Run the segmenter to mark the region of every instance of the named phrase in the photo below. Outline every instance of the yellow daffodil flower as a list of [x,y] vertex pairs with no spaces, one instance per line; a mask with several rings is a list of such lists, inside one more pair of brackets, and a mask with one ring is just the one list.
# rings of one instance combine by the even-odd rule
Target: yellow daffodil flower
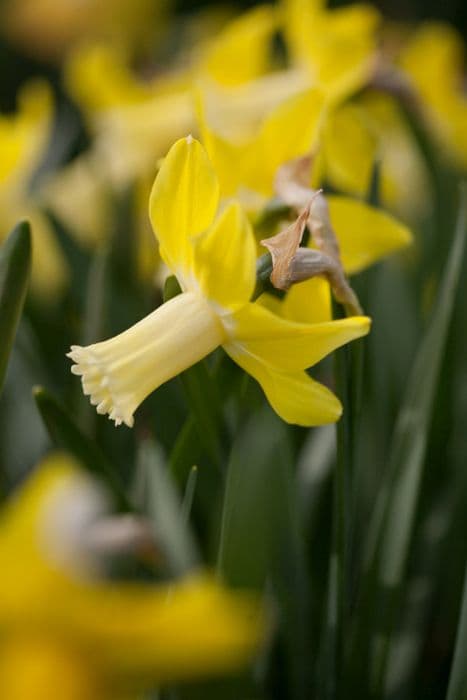
[[205,46],[199,49],[201,55],[198,61],[197,69],[198,73],[204,73],[220,85],[231,87],[236,86],[250,82],[271,70],[271,48],[270,44],[274,30],[278,27],[278,18],[275,9],[272,5],[260,5],[228,23],[220,33]]
[[264,635],[264,616],[256,600],[244,593],[231,593],[205,574],[195,574],[165,585],[109,582],[92,576],[81,556],[85,549],[88,530],[105,513],[106,503],[100,487],[67,456],[57,455],[45,460],[0,513],[0,555],[3,573],[0,585],[0,697],[10,700],[48,700],[56,688],[61,700],[116,700],[134,698],[142,691],[156,684],[207,676],[231,671],[247,663],[257,649]]
[[425,24],[416,32],[403,51],[400,60],[400,65],[410,78],[421,100],[431,126],[435,134],[450,156],[463,167],[467,167],[467,99],[463,91],[464,74],[463,70],[464,50],[462,39],[455,29],[446,24],[432,22]]
[[26,86],[20,94],[18,101],[18,111],[12,115],[0,116],[0,238],[6,236],[19,219],[27,218],[31,221],[33,240],[33,257],[32,284],[35,292],[47,298],[51,297],[61,289],[66,280],[66,265],[51,228],[38,206],[40,200],[30,190],[33,176],[40,164],[51,136],[52,118],[52,101],[49,87],[42,83],[34,83]]
[[[324,97],[320,91],[314,89],[300,92],[285,100],[264,114],[258,125],[240,130],[237,123],[235,131],[227,130],[219,116],[216,102],[210,107],[209,100],[204,101],[200,96],[199,110],[200,128],[206,148],[219,176],[222,197],[238,196],[247,208],[260,209],[274,193],[274,181],[278,168],[286,162],[311,151],[317,147],[322,122],[325,115]],[[230,107],[228,102],[225,111]]]
[[284,0],[284,13],[285,31],[289,49],[295,63],[304,66],[308,71],[312,84],[319,87],[326,94],[329,101],[335,103],[340,101],[365,85],[374,71],[378,37],[377,32],[380,21],[380,16],[376,9],[368,4],[353,4],[343,8],[327,10],[324,0]]
[[369,332],[369,318],[355,317],[328,323],[302,324],[285,321],[250,301],[255,285],[256,244],[249,224],[238,204],[232,201],[216,219],[219,196],[219,186],[215,172],[202,146],[190,137],[177,142],[169,152],[155,181],[150,200],[150,214],[153,227],[159,241],[162,258],[180,281],[183,293],[165,304],[131,328],[114,338],[85,348],[73,346],[69,356],[76,362],[71,371],[82,377],[84,393],[89,394],[99,413],[106,413],[118,424],[133,425],[133,412],[152,391],[220,346],[245,370],[259,382],[274,410],[286,421],[308,426],[337,420],[341,412],[340,403],[329,390],[312,380],[304,371],[340,345]]
[[65,75],[66,84],[71,94],[84,111],[94,138],[93,150],[106,178],[116,187],[122,187],[139,177],[154,176],[156,163],[173,141],[191,129],[194,121],[189,71],[159,76],[150,81],[139,78],[130,68],[125,54],[114,47],[103,43],[81,47],[71,54],[66,66]]

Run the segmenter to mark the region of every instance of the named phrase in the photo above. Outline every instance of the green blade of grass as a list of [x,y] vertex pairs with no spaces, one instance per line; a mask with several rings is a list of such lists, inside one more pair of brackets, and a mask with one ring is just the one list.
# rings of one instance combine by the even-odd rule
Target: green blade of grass
[[466,569],[460,616],[455,645],[452,665],[450,675],[446,700],[464,700],[467,696],[467,666],[466,662],[467,656],[467,567]]
[[186,508],[182,504],[172,479],[168,470],[161,450],[154,442],[147,440],[140,445],[137,461],[137,471],[139,484],[141,492],[140,505],[152,523],[155,534],[162,547],[171,571],[175,575],[185,574],[196,566],[199,562],[199,556],[193,539],[187,526]]
[[28,285],[31,263],[31,236],[30,227],[27,222],[21,222],[14,229],[0,250],[0,390],[2,390],[9,358],[24,304]]
[[298,489],[291,469],[293,461],[289,432],[283,423],[268,409],[254,415],[239,434],[234,444],[229,462],[225,489],[217,566],[220,576],[233,586],[262,589],[267,581],[271,583],[278,603],[280,623],[279,637],[284,647],[286,663],[284,669],[292,700],[306,700],[310,697],[312,681],[312,669],[309,578],[308,574]]
[[374,697],[382,697],[384,689],[388,658],[390,651],[394,618],[401,592],[414,525],[421,483],[430,423],[437,386],[464,255],[467,208],[467,189],[463,186],[456,231],[440,288],[436,305],[428,328],[417,355],[396,425],[387,478],[381,491],[370,533],[371,541],[369,551],[370,570],[376,571],[378,625],[373,640],[372,687]]
[[[335,471],[333,477],[333,502],[332,539],[329,566],[327,602],[325,621],[320,657],[320,678],[321,698],[339,698],[344,690],[344,651],[347,638],[351,596],[351,559],[355,502],[353,484],[354,480],[358,423],[360,408],[362,376],[362,358],[363,348],[362,341],[354,341],[351,345],[339,349],[334,355],[334,371],[337,394],[343,405],[343,415],[336,427],[337,449]],[[337,315],[342,315],[339,308]]]
[[37,407],[53,443],[59,447],[68,451],[91,473],[101,479],[109,488],[120,508],[124,510],[132,510],[132,507],[118,476],[110,463],[97,445],[83,434],[66,411],[51,394],[41,387],[36,387],[33,391]]
[[218,556],[218,571],[233,585],[259,588],[263,586],[284,531],[284,518],[283,495],[288,481],[287,466],[290,460],[284,428],[279,422],[270,420],[272,415],[268,412],[257,415],[251,419],[234,443],[228,467],[223,507]]

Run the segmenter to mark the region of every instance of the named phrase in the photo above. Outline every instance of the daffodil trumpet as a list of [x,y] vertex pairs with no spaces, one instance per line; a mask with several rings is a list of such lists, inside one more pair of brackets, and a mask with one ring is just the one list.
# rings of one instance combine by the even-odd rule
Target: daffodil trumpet
[[171,148],[156,178],[150,198],[150,218],[160,246],[161,256],[180,283],[182,293],[165,303],[130,329],[111,339],[86,347],[73,346],[69,355],[75,363],[71,371],[81,376],[84,392],[90,396],[99,413],[106,414],[119,425],[133,426],[135,410],[147,396],[164,383],[221,346],[235,362],[259,382],[271,406],[287,422],[309,426],[337,421],[341,413],[341,404],[331,391],[309,377],[306,370],[336,348],[367,333],[370,326],[369,318],[361,316],[318,323],[297,323],[281,318],[259,304],[250,302],[256,286],[256,244],[249,221],[238,203],[232,201],[216,217],[219,201],[219,183],[206,153],[198,141],[188,137],[179,141]]

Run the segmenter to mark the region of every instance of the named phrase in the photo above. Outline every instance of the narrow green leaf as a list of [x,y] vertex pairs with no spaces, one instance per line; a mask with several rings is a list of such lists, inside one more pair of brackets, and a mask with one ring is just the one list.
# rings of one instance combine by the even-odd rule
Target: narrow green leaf
[[186,515],[175,486],[168,471],[162,452],[154,442],[147,440],[140,447],[137,462],[137,467],[142,494],[140,505],[151,521],[158,541],[162,546],[170,566],[171,572],[175,575],[185,574],[199,563],[199,558],[194,541],[187,526]]
[[378,627],[373,667],[373,685],[376,696],[381,695],[384,687],[387,663],[391,643],[394,615],[399,599],[414,527],[416,511],[421,484],[429,430],[436,390],[464,256],[467,209],[467,190],[463,186],[457,224],[454,238],[432,318],[416,358],[396,425],[387,478],[380,493],[380,498],[376,506],[374,520],[370,529],[372,536],[369,552],[370,569],[377,571],[377,582],[380,599],[377,605]]
[[185,492],[182,505],[182,514],[184,522],[188,524],[190,516],[193,503],[194,495],[198,478],[198,468],[195,464],[190,471],[186,486]]
[[29,223],[21,222],[14,229],[0,250],[0,336],[1,340],[0,347],[0,393],[3,386],[9,357],[24,304],[28,285],[31,263],[31,235]]
[[448,690],[446,700],[464,700],[467,696],[467,666],[466,662],[467,656],[467,567],[466,569],[460,616],[455,645],[454,655],[449,680]]
[[110,264],[109,257],[110,253],[108,248],[103,248],[96,253],[91,263],[88,274],[83,325],[83,336],[81,341],[84,346],[95,342],[102,339],[105,333],[105,318],[106,296],[108,292],[110,284]]
[[132,507],[125,493],[124,488],[111,464],[96,444],[83,434],[63,407],[43,387],[36,387],[33,391],[36,404],[52,441],[55,445],[68,451],[77,458],[80,463],[93,474],[104,481],[114,496],[120,508],[132,511]]
[[283,541],[284,525],[284,492],[288,492],[289,470],[291,460],[284,425],[267,411],[252,418],[234,443],[229,463],[224,499],[218,557],[218,571],[233,585],[261,588],[270,569],[274,555]]

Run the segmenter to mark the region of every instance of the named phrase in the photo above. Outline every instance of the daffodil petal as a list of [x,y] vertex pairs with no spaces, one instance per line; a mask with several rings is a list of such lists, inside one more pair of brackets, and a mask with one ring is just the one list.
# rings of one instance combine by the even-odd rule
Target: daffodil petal
[[286,295],[283,303],[281,315],[288,320],[303,323],[320,323],[327,322],[332,320],[332,310],[330,286],[326,279],[320,277],[316,277],[299,284],[293,285]]
[[372,264],[382,258],[410,244],[412,240],[410,229],[390,215],[363,202],[346,197],[336,196],[329,196],[328,201],[331,219],[334,228],[340,245],[342,260],[346,272],[353,274]]
[[204,294],[210,299],[215,301],[225,308],[229,308],[246,303],[250,300],[256,283],[256,244],[251,226],[239,203],[231,202],[210,229],[196,241],[194,269],[195,276]]
[[332,423],[338,420],[342,412],[342,407],[336,396],[328,388],[310,378],[304,371],[292,373],[279,372],[250,355],[226,348],[228,352],[237,363],[247,372],[256,379],[261,386],[270,404],[277,414],[286,422],[308,427]]
[[371,175],[376,155],[377,140],[369,125],[365,120],[365,111],[353,104],[346,104],[333,111],[327,120],[323,132],[323,146],[326,176],[327,181],[339,190],[364,196],[368,192]]
[[351,317],[346,319],[324,323],[309,324],[292,322],[276,316],[258,304],[249,304],[233,314],[227,331],[232,339],[226,345],[227,351],[245,353],[270,365],[277,370],[285,372],[296,372],[310,367],[335,349],[352,340],[367,334],[370,327],[370,319],[366,317]]
[[279,167],[288,161],[310,152],[316,144],[324,114],[325,101],[322,93],[316,89],[312,89],[288,99],[275,108],[264,121],[257,139],[251,147],[251,172],[255,174],[256,179],[250,186],[255,185],[257,189],[265,194],[271,194],[276,173]]
[[139,678],[141,674],[157,682],[163,682],[200,677],[232,670],[245,664],[258,648],[264,636],[265,628],[264,614],[256,598],[246,594],[230,592],[207,577],[197,576],[169,586],[118,585],[82,586],[69,593],[70,599],[66,603],[68,625],[79,638],[91,639],[102,663],[112,669],[114,677]]
[[204,149],[199,142],[191,137],[187,137],[176,142],[167,155],[155,180],[151,194],[149,209],[152,226],[161,246],[161,256],[172,271],[179,275],[183,285],[184,277],[190,271],[192,263],[192,252],[191,239],[206,230],[213,221],[218,204],[219,186],[215,172]]
[[201,66],[213,79],[225,86],[233,86],[240,85],[261,76],[267,69],[271,54],[270,43],[276,23],[275,10],[272,5],[261,5],[245,13],[228,24],[220,34],[211,44],[207,51]]
[[320,323],[332,320],[332,310],[330,286],[326,279],[319,277],[314,277],[302,283],[293,285],[283,299],[268,293],[263,294],[258,300],[260,304],[275,314],[288,320],[300,323]]
[[60,688],[60,697],[70,700],[104,700],[108,698],[107,693],[103,694],[103,688],[91,663],[70,644],[69,646],[58,641],[31,632],[27,634],[14,635],[3,645],[0,655],[0,697],[16,700],[31,698],[38,700],[45,700],[50,697],[52,687]]

